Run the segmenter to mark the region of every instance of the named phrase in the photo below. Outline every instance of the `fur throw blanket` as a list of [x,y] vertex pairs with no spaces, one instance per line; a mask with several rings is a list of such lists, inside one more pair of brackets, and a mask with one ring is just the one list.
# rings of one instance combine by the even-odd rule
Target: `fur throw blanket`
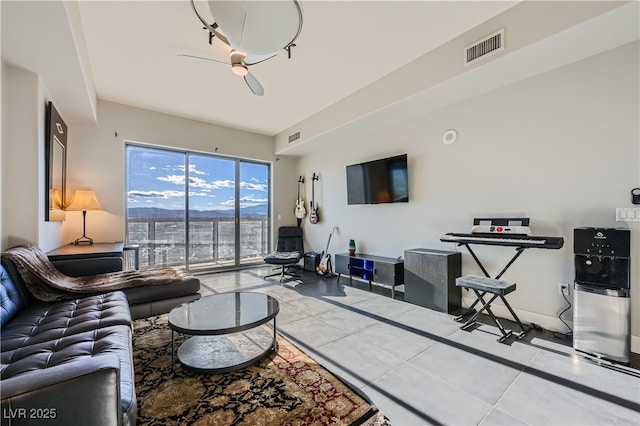
[[142,271],[135,270],[109,273],[82,277],[70,277],[59,272],[40,248],[34,245],[25,245],[11,248],[1,253],[2,257],[11,261],[15,266],[20,276],[28,289],[36,299],[43,301],[53,301],[71,299],[92,294],[97,294],[140,286],[161,285],[182,280],[184,276],[172,268],[154,268]]

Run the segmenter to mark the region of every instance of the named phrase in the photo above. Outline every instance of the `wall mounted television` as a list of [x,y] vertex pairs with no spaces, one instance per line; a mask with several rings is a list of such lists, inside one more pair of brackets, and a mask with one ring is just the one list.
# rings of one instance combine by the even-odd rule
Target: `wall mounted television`
[[348,205],[409,202],[407,154],[395,156],[346,166],[346,173]]

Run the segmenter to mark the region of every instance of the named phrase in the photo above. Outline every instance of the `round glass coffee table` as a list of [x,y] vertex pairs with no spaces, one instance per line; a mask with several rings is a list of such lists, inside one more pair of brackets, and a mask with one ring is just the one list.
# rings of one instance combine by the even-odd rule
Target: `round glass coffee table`
[[[211,295],[180,305],[169,312],[168,323],[172,331],[172,366],[175,362],[174,332],[192,336],[181,345],[177,352],[178,360],[186,367],[201,373],[224,373],[244,368],[256,362],[268,353],[277,350],[276,341],[276,317],[279,311],[279,303],[275,298],[261,293],[245,292],[234,292]],[[273,319],[273,330],[260,326]]]

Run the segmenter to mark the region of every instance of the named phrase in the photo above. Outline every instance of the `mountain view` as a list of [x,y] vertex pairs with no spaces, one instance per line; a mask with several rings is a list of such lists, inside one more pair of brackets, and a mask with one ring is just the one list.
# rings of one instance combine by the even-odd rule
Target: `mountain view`
[[[224,265],[261,259],[268,251],[269,165],[252,162],[131,145],[127,145],[127,242],[140,245],[140,267],[204,264]],[[236,205],[239,210],[239,220],[237,224],[240,235],[239,247],[236,247]],[[189,206],[188,214],[189,232],[187,246],[186,211],[187,201]]]
[[[128,209],[128,218],[146,218],[151,217],[167,219],[184,219],[184,210],[173,210],[154,207],[134,207]],[[234,218],[235,214],[235,210],[206,210],[204,211],[191,209],[189,213],[190,218],[194,219],[211,218]],[[268,205],[259,205],[244,207],[240,207],[240,216],[243,218],[255,218],[266,219],[268,215]]]

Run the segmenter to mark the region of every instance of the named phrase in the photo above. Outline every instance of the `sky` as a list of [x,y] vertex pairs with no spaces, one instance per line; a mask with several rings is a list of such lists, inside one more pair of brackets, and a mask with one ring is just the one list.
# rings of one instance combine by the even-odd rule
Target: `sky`
[[[189,209],[194,210],[226,210],[233,209],[235,204],[234,190],[235,184],[235,160],[219,157],[191,154],[187,157],[184,153],[152,149],[128,145],[127,150],[127,184],[128,208],[143,207],[152,207],[168,209],[184,209],[186,189],[185,182],[189,178]],[[269,169],[268,165],[241,161],[240,166],[240,208],[264,204],[268,203],[268,187]],[[188,158],[188,174],[186,163]]]

